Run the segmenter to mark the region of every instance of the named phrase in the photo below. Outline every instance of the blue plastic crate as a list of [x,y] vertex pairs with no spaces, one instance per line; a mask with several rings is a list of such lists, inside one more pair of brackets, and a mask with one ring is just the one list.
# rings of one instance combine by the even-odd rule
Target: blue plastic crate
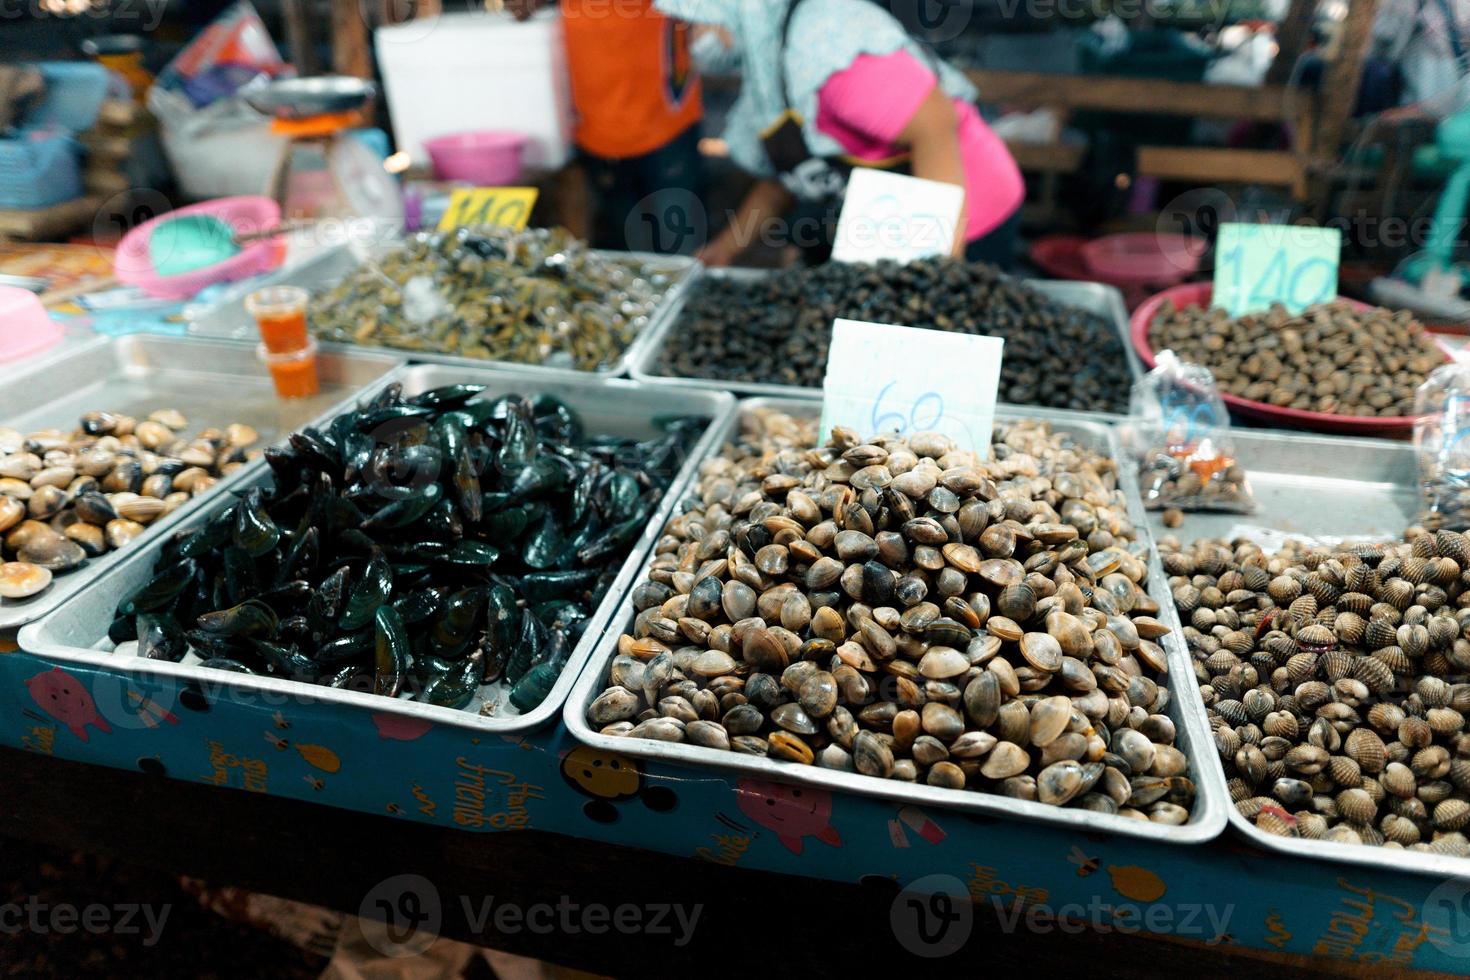
[[83,192],[80,162],[81,147],[74,136],[94,126],[108,92],[111,75],[105,67],[87,62],[45,62],[36,64],[46,80],[46,91],[40,102],[25,115],[15,137],[0,139],[0,208],[25,210],[46,207],[79,197]]
[[35,209],[61,203],[81,196],[83,189],[79,159],[81,147],[72,136],[53,133],[37,138],[25,130],[16,138],[0,139],[0,209]]
[[95,124],[107,95],[112,73],[100,65],[89,62],[40,62],[34,64],[44,77],[46,89],[40,103],[27,113],[20,125],[27,127],[55,126],[75,134],[91,129]]

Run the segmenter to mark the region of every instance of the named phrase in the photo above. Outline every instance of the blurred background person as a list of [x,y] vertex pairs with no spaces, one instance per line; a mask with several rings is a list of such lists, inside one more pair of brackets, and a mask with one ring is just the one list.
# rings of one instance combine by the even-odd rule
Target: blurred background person
[[733,161],[760,179],[727,225],[700,254],[709,265],[728,265],[759,235],[762,225],[799,205],[825,230],[822,242],[797,241],[812,262],[825,258],[848,174],[855,165],[902,169],[918,177],[959,185],[966,191],[952,253],[1008,266],[1012,259],[1025,183],[1004,142],[981,120],[969,81],[913,38],[887,10],[866,0],[657,0],[657,7],[673,17],[719,30],[700,34],[701,64],[709,57],[710,37],[725,45],[722,60],[740,65],[741,89],[723,135]]
[[[690,54],[689,26],[661,14],[650,0],[560,0],[574,115],[573,139],[579,154],[563,185],[565,221],[573,232],[599,247],[651,251],[691,252],[701,244],[688,230],[703,189],[703,171],[698,146],[702,110],[701,85]],[[519,20],[558,0],[507,0],[507,7]]]

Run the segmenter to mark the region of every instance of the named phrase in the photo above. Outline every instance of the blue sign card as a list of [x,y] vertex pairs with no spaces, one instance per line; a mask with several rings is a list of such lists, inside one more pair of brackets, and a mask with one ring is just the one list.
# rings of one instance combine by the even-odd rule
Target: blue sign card
[[1295,314],[1309,306],[1333,300],[1337,295],[1341,234],[1338,229],[1291,225],[1223,223],[1217,241],[1212,305],[1235,316],[1262,311],[1279,302]]

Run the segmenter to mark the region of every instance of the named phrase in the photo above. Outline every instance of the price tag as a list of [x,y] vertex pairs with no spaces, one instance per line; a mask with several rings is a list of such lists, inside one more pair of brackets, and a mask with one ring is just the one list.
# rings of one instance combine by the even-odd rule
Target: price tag
[[484,225],[504,227],[519,231],[526,226],[540,191],[535,187],[496,187],[452,190],[449,203],[437,226],[438,230],[451,230],[459,227]]
[[838,222],[832,259],[843,262],[875,262],[883,258],[905,262],[951,253],[964,203],[964,189],[956,185],[911,177],[870,168],[858,168],[853,171],[849,180]]
[[1004,339],[839,319],[835,319],[826,372],[820,437],[825,440],[835,425],[856,429],[863,438],[890,432],[905,434],[931,430],[950,436],[961,446],[989,455]]
[[1341,235],[1338,229],[1305,226],[1223,223],[1218,237],[1212,304],[1234,316],[1265,310],[1277,301],[1296,314],[1310,305],[1333,300],[1337,293]]

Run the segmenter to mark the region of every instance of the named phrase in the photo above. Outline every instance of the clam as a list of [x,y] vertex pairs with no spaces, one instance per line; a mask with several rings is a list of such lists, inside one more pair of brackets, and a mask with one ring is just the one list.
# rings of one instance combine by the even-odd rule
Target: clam
[[[933,433],[862,442],[857,434],[835,429],[829,446],[812,448],[813,425],[762,409],[748,414],[743,438],[706,462],[687,505],[665,528],[646,580],[631,591],[635,615],[608,668],[608,683],[636,697],[628,719],[642,726],[654,715],[684,721],[683,742],[700,721],[719,726],[701,736],[710,745],[796,763],[950,789],[985,791],[1114,813],[1166,823],[1186,819],[1195,794],[1168,710],[1158,606],[1145,593],[1147,566],[1128,551],[1135,536],[1113,467],[1035,422],[998,426],[994,459],[985,459]],[[588,723],[608,729],[602,693]],[[637,725],[615,731],[638,738]]]
[[0,562],[0,597],[11,599],[27,598],[44,590],[52,581],[52,571],[47,567],[25,561]]

